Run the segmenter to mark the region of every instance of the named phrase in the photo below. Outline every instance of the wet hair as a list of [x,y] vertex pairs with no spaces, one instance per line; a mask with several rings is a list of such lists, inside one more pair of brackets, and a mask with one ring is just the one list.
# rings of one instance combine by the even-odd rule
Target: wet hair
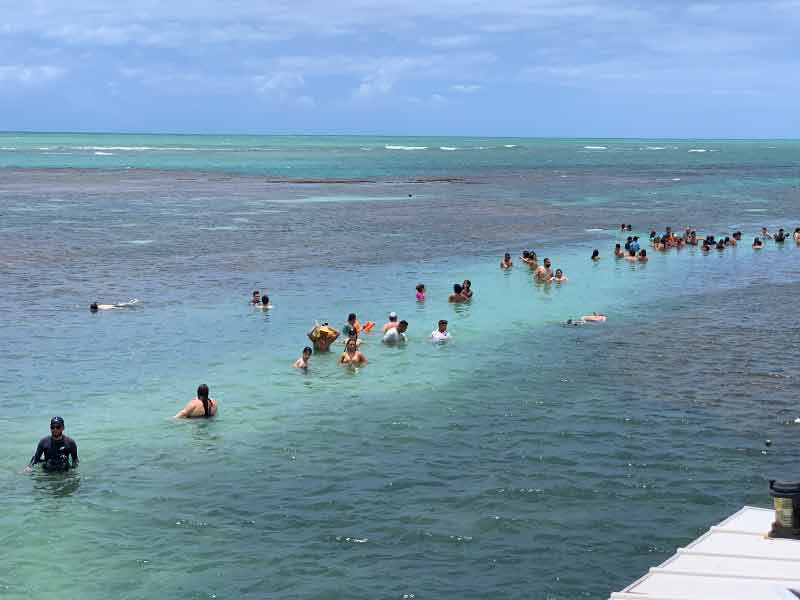
[[471,287],[471,281],[467,279],[466,278],[463,282],[463,286],[464,288]]
[[558,276],[560,275],[563,276],[563,271],[561,269],[557,269],[555,273],[557,277]]
[[627,224],[627,228],[626,226],[627,231],[632,231],[632,226],[631,224]]
[[615,249],[621,249],[621,245],[620,243],[616,243],[615,245]]
[[530,256],[530,252],[528,250],[524,250],[522,253],[522,257],[524,258],[528,258]]
[[599,257],[599,251],[598,249],[594,249],[592,255],[593,259],[595,257]]
[[307,354],[313,354],[312,348],[308,346],[305,346],[303,350],[303,354],[309,353]]
[[351,344],[357,349],[357,341],[353,337],[349,338],[345,341],[345,349],[349,348]]
[[357,318],[355,313],[350,313],[347,318],[347,321],[353,321]]
[[420,283],[416,285],[416,290],[419,292],[423,292],[421,291],[425,289],[425,285],[421,283]]
[[645,257],[647,256],[646,251],[645,249],[641,249],[639,253],[640,258],[641,257]]
[[448,321],[444,319],[440,320],[439,319],[438,324],[439,326],[444,325],[446,326],[448,323]]
[[407,328],[408,326],[408,322],[405,320],[401,320],[398,324],[398,326],[402,326]]
[[504,259],[509,260],[511,259],[511,257],[510,253],[505,253],[504,255]]
[[270,304],[269,303],[269,297],[266,295],[262,295],[261,298],[261,304],[266,305]]
[[656,238],[657,234],[655,230],[652,230],[649,235],[650,239]]
[[636,250],[632,248],[630,249],[629,250],[629,256],[636,256]]
[[455,285],[454,283],[453,289],[455,294],[461,294],[463,290],[463,288],[461,284],[456,283]]
[[197,397],[200,398],[208,398],[209,394],[209,387],[205,384],[201,384],[197,389]]
[[90,311],[94,311],[93,312],[100,310],[98,308],[98,304],[95,302],[94,302],[90,304]]

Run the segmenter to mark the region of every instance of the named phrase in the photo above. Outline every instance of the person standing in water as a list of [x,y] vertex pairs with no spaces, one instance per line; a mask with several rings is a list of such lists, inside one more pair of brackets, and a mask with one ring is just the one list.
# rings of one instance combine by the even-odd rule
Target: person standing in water
[[363,365],[367,363],[367,359],[364,355],[358,348],[356,342],[353,338],[349,338],[346,342],[344,352],[340,356],[338,361],[340,364]]
[[500,262],[500,268],[503,269],[510,269],[513,265],[513,264],[510,253],[505,253],[504,257],[503,258]]
[[49,471],[64,471],[77,466],[78,462],[77,445],[75,441],[64,434],[64,420],[59,416],[55,416],[51,419],[50,426],[51,435],[41,439],[34,454],[25,470],[30,472],[36,464],[41,463],[44,470]]
[[549,258],[544,258],[543,265],[538,267],[534,273],[537,280],[546,282],[550,281],[553,277],[553,273],[551,269],[551,262]]
[[293,364],[294,368],[304,369],[308,369],[309,365],[309,361],[312,354],[312,348],[307,346],[303,349],[301,357],[296,360]]
[[176,414],[174,418],[209,418],[214,417],[217,413],[218,403],[209,397],[209,388],[206,384],[202,384],[197,388],[197,397],[188,402],[184,408]]

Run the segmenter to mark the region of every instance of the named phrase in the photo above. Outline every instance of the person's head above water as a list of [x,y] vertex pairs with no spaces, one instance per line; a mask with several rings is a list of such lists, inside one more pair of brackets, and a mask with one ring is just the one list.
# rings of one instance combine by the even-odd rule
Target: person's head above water
[[647,255],[646,251],[645,249],[641,249],[639,253],[639,256],[642,257],[646,257]]
[[551,262],[549,258],[545,258],[543,262],[543,263],[546,268],[550,268],[551,264]]
[[592,254],[592,258],[599,258],[599,251],[598,249],[594,249]]
[[388,318],[390,322],[396,322],[398,318],[398,316],[396,312],[391,312],[388,314]]
[[96,302],[94,302],[90,304],[90,311],[92,312],[96,312],[99,310],[98,305]]
[[209,397],[209,387],[205,384],[201,384],[197,389],[197,395],[198,399],[208,399]]
[[350,313],[347,318],[348,323],[352,324],[356,321],[357,317],[355,313]]
[[507,261],[509,261],[511,260],[511,256],[510,253],[505,253],[504,255],[504,259]]
[[269,297],[266,295],[262,295],[260,301],[261,304],[266,306],[267,305],[269,304]]
[[561,269],[557,269],[555,272],[555,274],[556,278],[560,278],[563,276],[563,272]]
[[530,256],[530,252],[527,250],[523,250],[522,255],[523,258],[529,258]]
[[62,417],[58,416],[51,417],[50,426],[51,434],[54,438],[58,439],[62,436],[64,428],[64,421]]
[[471,281],[467,279],[465,279],[462,284],[462,288],[467,289],[471,288]]
[[311,347],[308,346],[304,347],[304,348],[302,352],[303,358],[307,360],[312,354],[313,352]]
[[345,350],[352,353],[357,351],[357,341],[353,338],[349,338],[345,343]]
[[403,333],[407,330],[408,326],[408,322],[405,320],[401,320],[398,324],[397,330],[401,333]]
[[455,294],[460,294],[463,292],[463,288],[461,284],[459,284],[457,283],[453,285],[453,290]]

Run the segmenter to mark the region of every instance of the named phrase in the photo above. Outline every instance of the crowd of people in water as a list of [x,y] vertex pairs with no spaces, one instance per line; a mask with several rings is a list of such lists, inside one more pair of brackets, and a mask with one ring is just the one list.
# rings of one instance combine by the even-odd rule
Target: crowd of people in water
[[[360,348],[364,341],[363,334],[369,334],[374,330],[380,333],[382,343],[393,346],[407,344],[408,321],[400,319],[395,312],[390,312],[385,323],[379,328],[370,320],[361,325],[356,313],[350,313],[340,331],[326,322],[315,322],[306,335],[312,345],[303,347],[301,356],[293,362],[293,368],[308,370],[313,353],[327,353],[343,335],[343,349],[336,362],[356,367],[368,364],[368,360]],[[63,471],[78,465],[77,442],[64,434],[64,419],[55,415],[50,421],[50,435],[41,439],[26,469],[30,471],[38,463],[47,471]],[[742,231],[737,231],[720,238],[710,235],[700,239],[695,230],[688,228],[679,236],[668,226],[662,236],[651,230],[648,244],[657,253],[690,246],[699,247],[703,253],[735,247],[742,241]],[[551,260],[545,257],[540,265],[536,251],[522,250],[520,261],[529,267],[537,284],[560,284],[569,280],[561,269],[553,270]],[[201,383],[194,397],[173,418],[212,418],[218,413],[218,403],[210,395],[209,386]],[[647,250],[643,248],[639,236],[631,235],[626,240],[615,245],[613,252],[614,258],[635,262],[647,262]],[[790,235],[781,227],[774,235],[764,226],[752,242],[752,249],[762,249],[768,240],[781,245],[791,238],[800,247],[800,226]],[[472,301],[474,297],[471,280],[466,279],[459,283],[455,283],[447,299],[449,303],[463,303]],[[452,339],[446,319],[440,319],[428,339],[435,343],[446,343]],[[139,307],[141,302],[137,299],[126,302],[107,304],[92,302],[89,307],[91,312]],[[607,316],[594,312],[578,318],[567,319],[562,325],[569,326],[606,322]],[[253,290],[249,304],[260,310],[268,310],[272,308],[269,296],[259,290]],[[500,269],[511,270],[514,264],[510,253],[505,253],[500,262]],[[425,302],[426,286],[420,282],[416,287],[416,301]],[[619,231],[632,234],[632,224],[622,224]],[[601,261],[600,250],[593,249],[591,261]]]

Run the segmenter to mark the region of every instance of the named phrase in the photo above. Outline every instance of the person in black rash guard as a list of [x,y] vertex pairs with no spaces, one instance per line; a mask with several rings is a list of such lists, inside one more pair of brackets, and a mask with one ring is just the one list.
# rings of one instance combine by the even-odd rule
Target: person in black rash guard
[[64,471],[76,467],[78,463],[77,444],[73,439],[64,434],[64,419],[55,415],[50,422],[51,435],[41,439],[26,470],[30,470],[38,463],[42,463],[43,468],[48,471]]

